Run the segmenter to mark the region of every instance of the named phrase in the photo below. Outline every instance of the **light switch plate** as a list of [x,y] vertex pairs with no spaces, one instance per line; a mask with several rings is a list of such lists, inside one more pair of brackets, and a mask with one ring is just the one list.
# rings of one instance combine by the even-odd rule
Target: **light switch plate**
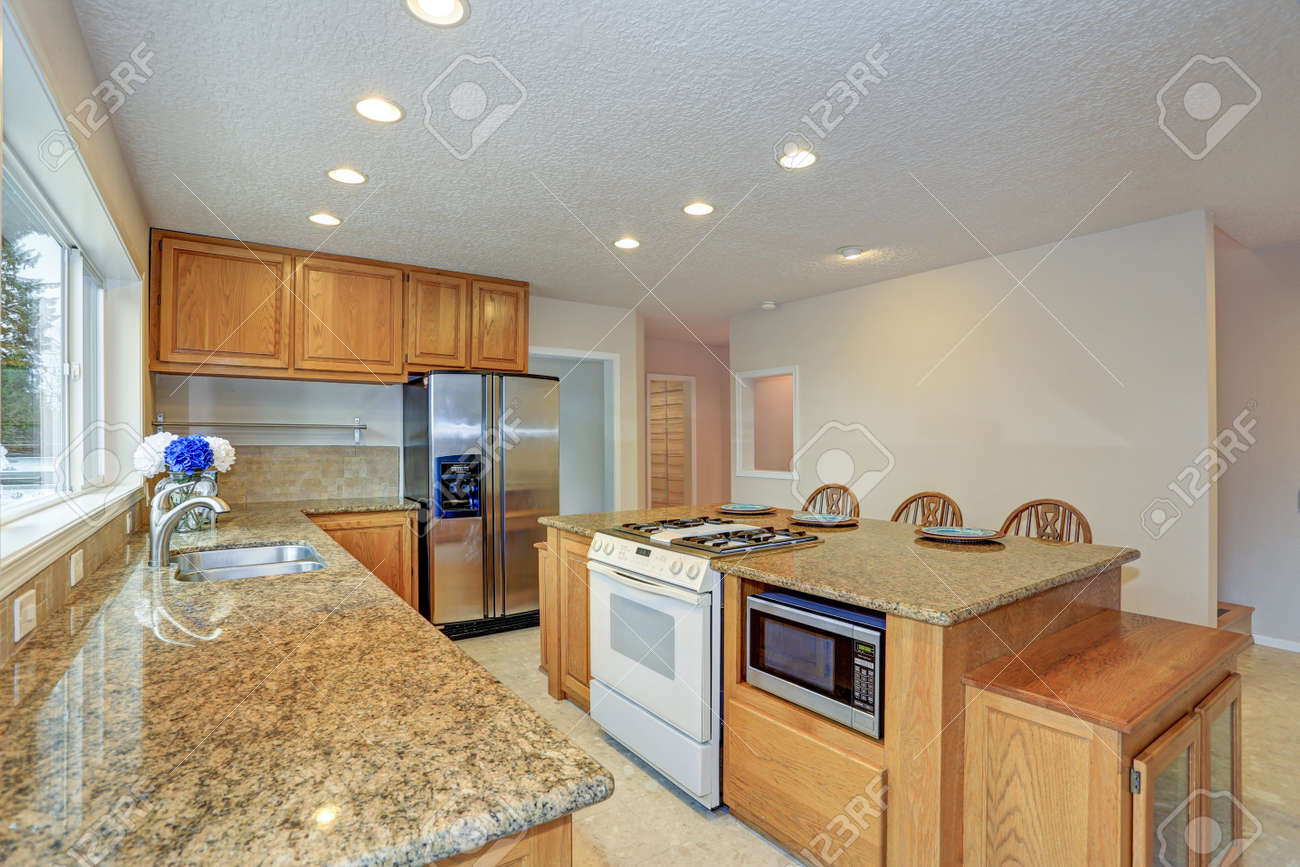
[[35,627],[37,616],[36,591],[32,589],[14,598],[14,639],[15,643],[21,640]]
[[71,554],[69,560],[69,567],[70,585],[75,586],[84,576],[84,549],[78,549]]
[[129,535],[134,532],[135,526],[135,509],[130,509],[125,514],[125,533]]

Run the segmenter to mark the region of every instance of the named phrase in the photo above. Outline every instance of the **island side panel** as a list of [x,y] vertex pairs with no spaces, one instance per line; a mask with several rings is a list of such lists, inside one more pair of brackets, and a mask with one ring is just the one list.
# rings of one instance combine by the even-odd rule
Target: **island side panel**
[[1057,587],[950,626],[940,626],[888,614],[885,665],[885,748],[888,758],[887,839],[891,860],[911,865],[960,865],[963,849],[964,692],[962,678],[966,671],[1012,650],[1019,652],[1032,642],[1104,610],[1120,608],[1120,568],[1116,566],[1088,578]]

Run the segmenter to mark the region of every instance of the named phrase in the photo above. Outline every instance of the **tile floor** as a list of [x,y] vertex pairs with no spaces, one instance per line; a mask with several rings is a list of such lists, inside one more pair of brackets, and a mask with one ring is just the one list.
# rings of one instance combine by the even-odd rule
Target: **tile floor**
[[[546,678],[539,670],[539,630],[531,629],[461,641],[458,645],[614,774],[617,790],[609,800],[574,815],[575,865],[708,865],[714,867],[733,865],[785,867],[795,861],[722,810],[711,813],[675,791],[654,771],[621,746],[605,737],[585,713],[567,701],[555,702],[546,692]],[[1256,646],[1242,654],[1245,801],[1258,823],[1262,832],[1246,851],[1246,865],[1300,865],[1300,654]]]

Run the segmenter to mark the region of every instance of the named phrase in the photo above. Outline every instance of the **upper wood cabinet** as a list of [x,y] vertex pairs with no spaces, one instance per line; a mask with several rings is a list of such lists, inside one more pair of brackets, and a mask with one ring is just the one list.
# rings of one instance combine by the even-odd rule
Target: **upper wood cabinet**
[[529,298],[527,286],[474,279],[471,283],[472,312],[471,325],[471,353],[470,366],[474,368],[524,372],[527,368]]
[[412,270],[408,274],[407,297],[407,364],[414,367],[464,368],[468,366],[470,353],[470,282],[467,278],[431,271]]
[[398,374],[403,373],[403,270],[347,261],[304,256],[295,258],[295,322],[294,367],[303,369],[359,373]]
[[290,367],[290,257],[280,253],[252,250],[239,243],[218,243],[166,238],[155,249],[163,288],[156,311],[159,361],[285,370]]

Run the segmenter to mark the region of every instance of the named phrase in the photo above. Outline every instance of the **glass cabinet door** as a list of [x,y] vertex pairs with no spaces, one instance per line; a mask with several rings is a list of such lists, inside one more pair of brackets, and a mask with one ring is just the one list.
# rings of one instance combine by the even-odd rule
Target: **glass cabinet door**
[[1201,802],[1200,781],[1203,748],[1200,715],[1193,713],[1182,718],[1134,759],[1133,768],[1139,775],[1138,791],[1133,797],[1133,865],[1161,864],[1167,867],[1200,867]]
[[1233,673],[1198,705],[1195,712],[1199,720],[1203,747],[1202,770],[1200,783],[1202,803],[1199,841],[1193,841],[1208,867],[1235,864],[1251,835],[1258,836],[1257,824],[1253,819],[1247,824],[1242,798],[1241,731],[1241,677]]

